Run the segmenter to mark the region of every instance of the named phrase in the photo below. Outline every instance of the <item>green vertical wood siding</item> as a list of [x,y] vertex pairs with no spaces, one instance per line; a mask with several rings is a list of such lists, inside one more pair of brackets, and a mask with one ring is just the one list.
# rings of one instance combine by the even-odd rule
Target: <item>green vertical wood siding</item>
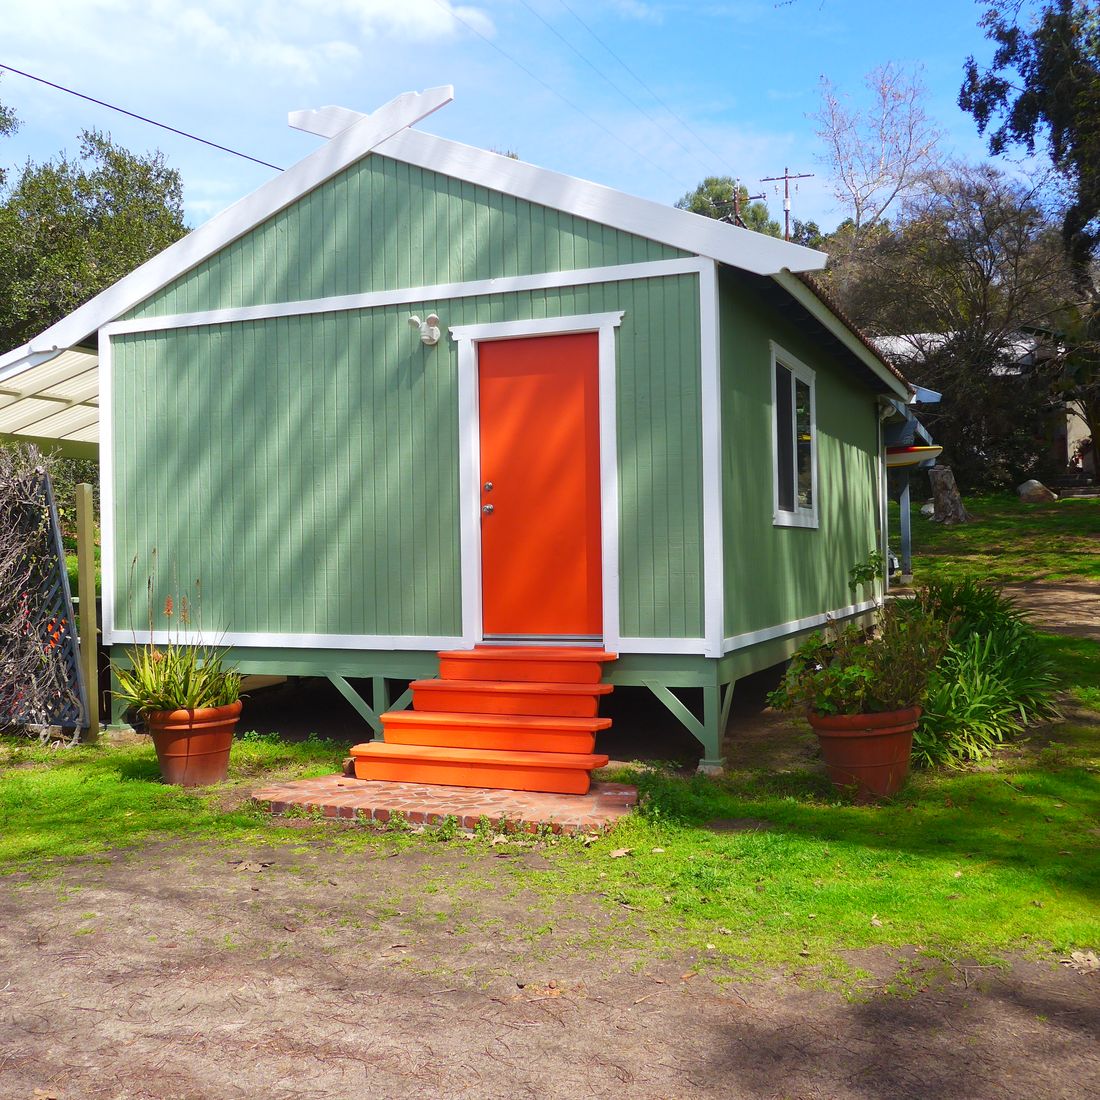
[[349,294],[663,259],[686,255],[677,249],[481,187],[373,154],[334,177],[147,299],[127,317],[151,317],[214,309],[309,300]]
[[702,633],[701,476],[698,277],[684,276],[129,335],[114,338],[113,451],[115,466],[116,626],[147,623],[146,577],[153,547],[159,558],[155,604],[201,577],[206,631],[428,636],[461,634],[458,475],[457,350],[450,340],[426,349],[406,324],[410,312],[438,312],[445,326],[621,310],[626,313],[617,337],[617,419],[619,442],[621,632],[628,636],[697,637]]
[[[721,367],[723,439],[723,510],[725,589],[724,634],[728,637],[847,606],[857,601],[848,584],[848,570],[875,547],[877,424],[875,394],[754,292],[750,279],[723,271],[720,285]],[[816,371],[819,525],[817,529],[774,526],[770,339]]]

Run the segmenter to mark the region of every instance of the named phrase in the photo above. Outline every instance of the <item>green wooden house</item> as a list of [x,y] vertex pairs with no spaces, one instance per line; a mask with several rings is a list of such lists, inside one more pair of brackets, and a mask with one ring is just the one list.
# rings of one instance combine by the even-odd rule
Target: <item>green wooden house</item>
[[[610,683],[650,689],[704,745],[703,765],[721,765],[721,735],[736,680],[785,658],[809,629],[869,612],[879,593],[849,588],[848,570],[882,545],[882,420],[890,399],[909,401],[909,386],[815,289],[807,274],[824,266],[824,254],[411,129],[411,125],[452,98],[450,88],[401,97],[369,116],[331,108],[294,115],[291,122],[326,139],[318,149],[0,362],[0,434],[97,446],[101,465],[103,628],[112,646],[149,638],[146,584],[153,549],[159,562],[153,603],[201,578],[203,635],[222,641],[245,672],[329,677],[372,724],[390,703],[386,682],[436,675],[438,652],[497,641],[598,646],[619,656],[605,674]],[[508,399],[511,352],[552,372],[555,348],[584,367],[575,384],[529,389],[520,409]],[[527,446],[517,459],[486,456],[510,436]],[[566,564],[565,534],[585,557],[579,572]]]

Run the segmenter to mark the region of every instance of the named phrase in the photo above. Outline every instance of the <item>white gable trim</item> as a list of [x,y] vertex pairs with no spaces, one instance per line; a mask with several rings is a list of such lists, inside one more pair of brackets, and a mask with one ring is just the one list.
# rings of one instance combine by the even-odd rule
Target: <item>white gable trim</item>
[[405,129],[378,145],[379,154],[615,228],[761,275],[773,275],[783,270],[798,272],[824,269],[827,254],[776,238],[631,195],[597,184],[428,134]]
[[359,160],[396,131],[432,113],[453,99],[453,87],[445,86],[416,95],[410,93],[397,98],[349,127],[292,167],[284,171],[136,269],[22,347],[0,357],[0,371],[29,356],[73,348],[102,327],[275,214]]
[[374,150],[385,156],[593,221],[758,274],[773,275],[783,271],[815,271],[825,267],[826,254],[604,187],[432,135],[408,130],[409,126],[453,99],[453,89],[449,86],[402,96],[342,130],[314,152],[210,220],[20,348],[0,356],[0,378],[7,367],[25,367],[27,358],[72,348],[168,284]]

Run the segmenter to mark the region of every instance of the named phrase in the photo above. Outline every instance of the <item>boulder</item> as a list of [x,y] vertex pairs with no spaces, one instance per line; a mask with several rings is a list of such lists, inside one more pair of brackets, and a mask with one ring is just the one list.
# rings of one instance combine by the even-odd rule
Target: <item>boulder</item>
[[1030,479],[1016,488],[1022,502],[1035,504],[1052,502],[1058,500],[1058,495],[1037,480]]
[[922,505],[920,509],[920,514],[925,517],[932,517],[935,513],[935,503],[930,501]]

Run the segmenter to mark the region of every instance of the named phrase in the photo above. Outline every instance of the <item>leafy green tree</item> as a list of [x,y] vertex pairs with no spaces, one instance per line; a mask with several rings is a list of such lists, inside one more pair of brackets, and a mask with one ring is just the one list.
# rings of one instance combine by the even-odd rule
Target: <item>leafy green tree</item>
[[748,189],[729,176],[706,177],[695,190],[684,195],[675,203],[676,207],[719,220],[735,223],[735,211],[738,206],[741,220],[744,228],[776,237],[782,237],[782,228],[778,221],[771,218],[766,204],[760,200],[749,201]]
[[0,204],[0,347],[7,349],[20,345],[186,234],[179,172],[168,167],[161,152],[136,155],[114,143],[108,134],[87,130],[81,135],[80,156],[74,159],[63,154],[44,164],[27,163],[3,194]]
[[968,60],[958,104],[975,118],[980,133],[989,132],[989,150],[997,156],[1018,145],[1033,154],[1038,142],[1045,139],[1052,164],[1069,184],[1070,196],[1062,224],[1062,238],[1079,288],[1095,297],[1091,268],[1100,240],[1100,9],[1090,0],[1045,0],[1031,31],[1020,28],[1020,0],[990,0],[981,24],[997,47],[991,66],[983,70],[971,56]]
[[[0,103],[0,137],[7,136],[15,132],[19,126],[19,120],[13,110]],[[0,187],[2,187],[6,179],[6,170],[0,165]]]
[[1047,449],[1045,423],[1058,406],[1057,391],[1063,371],[1059,342],[1049,334],[1059,331],[1072,285],[1056,222],[1047,215],[1034,187],[1023,187],[992,167],[955,165],[927,178],[921,191],[905,201],[893,226],[880,225],[829,274],[830,288],[856,322],[875,335],[907,338],[900,348],[900,366],[911,380],[943,393],[943,403],[921,410],[921,417],[945,449],[945,457],[964,489],[1003,487],[1044,471]]
[[989,149],[995,156],[1019,146],[1032,153],[1044,142],[1052,164],[1065,182],[1068,195],[1062,218],[1061,239],[1073,278],[1077,301],[1068,301],[1062,326],[1068,349],[1061,386],[1064,398],[1084,417],[1094,443],[1100,436],[1100,291],[1096,277],[1097,254],[1100,249],[1100,9],[1093,0],[1043,0],[1029,29],[1020,26],[1020,0],[989,0],[981,25],[997,47],[991,65],[984,69],[969,57],[959,99],[960,107],[974,115],[980,133],[989,133]]

